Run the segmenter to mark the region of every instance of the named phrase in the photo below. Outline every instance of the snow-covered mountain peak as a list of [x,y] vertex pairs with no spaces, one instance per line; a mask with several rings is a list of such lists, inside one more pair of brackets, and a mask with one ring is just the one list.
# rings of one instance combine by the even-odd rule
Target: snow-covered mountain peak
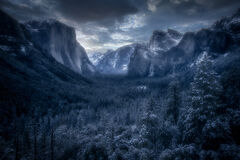
[[[108,74],[126,74],[128,70],[128,66],[130,59],[130,57],[134,51],[136,44],[131,44],[133,45],[129,45],[121,47],[114,51],[112,50],[108,51],[100,56],[101,55],[97,54],[93,57],[98,57],[97,58],[96,62],[96,67],[101,73]],[[91,58],[93,59],[95,58]]]
[[99,62],[105,55],[105,53],[97,52],[95,53],[88,54],[89,59],[92,63],[92,64],[96,66],[96,64],[97,66]]

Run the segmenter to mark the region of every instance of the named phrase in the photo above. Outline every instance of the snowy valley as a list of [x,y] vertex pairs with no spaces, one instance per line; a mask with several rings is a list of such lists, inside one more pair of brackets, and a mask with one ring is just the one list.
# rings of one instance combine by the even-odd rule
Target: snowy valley
[[74,28],[55,20],[34,21],[20,22],[6,13],[0,10],[0,160],[133,160],[240,160],[240,154],[240,56],[240,10],[233,15],[216,21],[212,26],[192,32],[181,33],[172,29],[153,31],[150,40],[143,43],[135,43],[102,53],[98,52],[88,55],[84,48],[77,40]]

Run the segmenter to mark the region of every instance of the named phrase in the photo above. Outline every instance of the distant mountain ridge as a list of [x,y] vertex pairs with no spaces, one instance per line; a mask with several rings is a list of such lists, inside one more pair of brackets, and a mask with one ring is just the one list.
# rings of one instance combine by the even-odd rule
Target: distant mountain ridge
[[103,55],[96,65],[97,70],[101,73],[106,74],[127,74],[128,70],[128,65],[130,61],[130,58],[133,52],[136,45],[137,44],[131,44],[133,45],[129,45],[121,47],[118,49],[114,51],[110,50],[103,54]]
[[[160,54],[157,52],[163,52],[168,50],[172,47],[177,45],[182,37],[182,34],[174,30],[170,29],[169,28],[166,32],[158,30],[159,31],[154,31],[153,34],[150,39],[149,43],[144,44],[140,44],[138,43],[125,46],[121,47],[118,49],[114,51],[109,51],[103,54],[102,55],[99,59],[96,65],[97,70],[101,73],[106,74],[128,74],[129,70],[132,74],[132,70],[134,67],[134,65],[129,66],[131,60],[133,60],[132,56],[133,57],[137,56],[135,50],[141,48],[145,48],[149,53],[154,54]],[[138,63],[137,61],[134,62]]]
[[[207,52],[215,60],[215,64],[218,64],[218,60],[222,59],[222,55],[229,55],[225,57],[226,61],[234,55],[239,55],[238,52],[240,44],[240,9],[233,16],[227,17],[215,22],[210,28],[202,29],[196,32],[187,32],[183,34],[171,29],[164,31],[158,30],[153,32],[149,42],[146,44],[133,44],[131,50],[122,50],[122,52],[117,52],[118,50],[104,55],[96,67],[103,73],[105,72],[110,74],[115,72],[115,74],[120,73],[115,70],[115,62],[121,61],[118,55],[127,55],[128,60],[124,62],[125,70],[128,72],[122,72],[131,77],[147,77],[152,76],[161,77],[173,74],[185,74],[192,75],[194,68],[194,63],[199,56],[204,52]],[[121,49],[125,48],[124,45]],[[215,66],[219,68],[221,66]],[[113,72],[109,72],[110,69]]]
[[89,54],[88,55],[89,59],[92,63],[92,64],[96,66],[97,64],[98,66],[99,61],[101,61],[105,55],[105,53],[97,52]]

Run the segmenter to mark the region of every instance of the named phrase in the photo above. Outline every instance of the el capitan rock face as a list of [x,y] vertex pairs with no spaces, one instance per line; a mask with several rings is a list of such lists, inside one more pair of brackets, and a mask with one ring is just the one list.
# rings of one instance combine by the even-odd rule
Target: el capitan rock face
[[[85,84],[89,81],[83,77],[75,72],[56,61],[50,54],[36,46],[34,42],[29,37],[30,34],[23,24],[18,23],[17,21],[5,13],[0,10],[0,17],[1,15],[0,24],[0,73],[1,75],[0,80],[1,84],[5,84],[4,88],[5,87],[9,87],[9,90],[16,92],[23,86],[29,84],[28,90],[39,88],[42,84],[49,83],[53,81],[57,83],[68,82],[76,83],[77,82]],[[41,80],[41,83],[37,83],[36,80]]]
[[64,65],[79,73],[85,74],[86,75],[91,74],[95,72],[95,68],[89,60],[86,53],[85,49],[76,41],[76,36],[74,28],[68,26],[57,21],[53,20],[49,20],[45,21],[41,21],[43,22],[36,21],[32,21],[25,23],[26,27],[28,30],[30,34],[30,39],[39,47],[48,53],[52,56],[59,62]]

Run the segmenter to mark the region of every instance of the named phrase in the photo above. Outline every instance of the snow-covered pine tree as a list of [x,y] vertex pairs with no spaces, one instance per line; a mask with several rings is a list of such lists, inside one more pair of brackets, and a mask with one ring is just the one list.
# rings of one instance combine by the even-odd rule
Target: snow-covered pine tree
[[221,109],[221,105],[219,101],[219,96],[221,93],[221,86],[219,82],[219,77],[213,69],[212,62],[205,51],[202,56],[197,63],[197,71],[192,84],[191,85],[191,94],[189,102],[189,106],[186,108],[186,112],[182,116],[181,122],[179,122],[183,124],[182,132],[183,130],[183,142],[186,144],[196,143],[201,149],[207,149],[205,150],[211,149],[216,150],[219,146],[219,144],[224,143],[229,135],[229,129],[228,125],[226,121],[219,111]]
[[155,105],[154,99],[150,99],[150,100],[143,112],[141,120],[140,137],[140,141],[141,147],[152,149],[154,149],[155,151],[157,143],[159,134],[159,120],[157,116],[154,112],[154,108],[156,104]]

